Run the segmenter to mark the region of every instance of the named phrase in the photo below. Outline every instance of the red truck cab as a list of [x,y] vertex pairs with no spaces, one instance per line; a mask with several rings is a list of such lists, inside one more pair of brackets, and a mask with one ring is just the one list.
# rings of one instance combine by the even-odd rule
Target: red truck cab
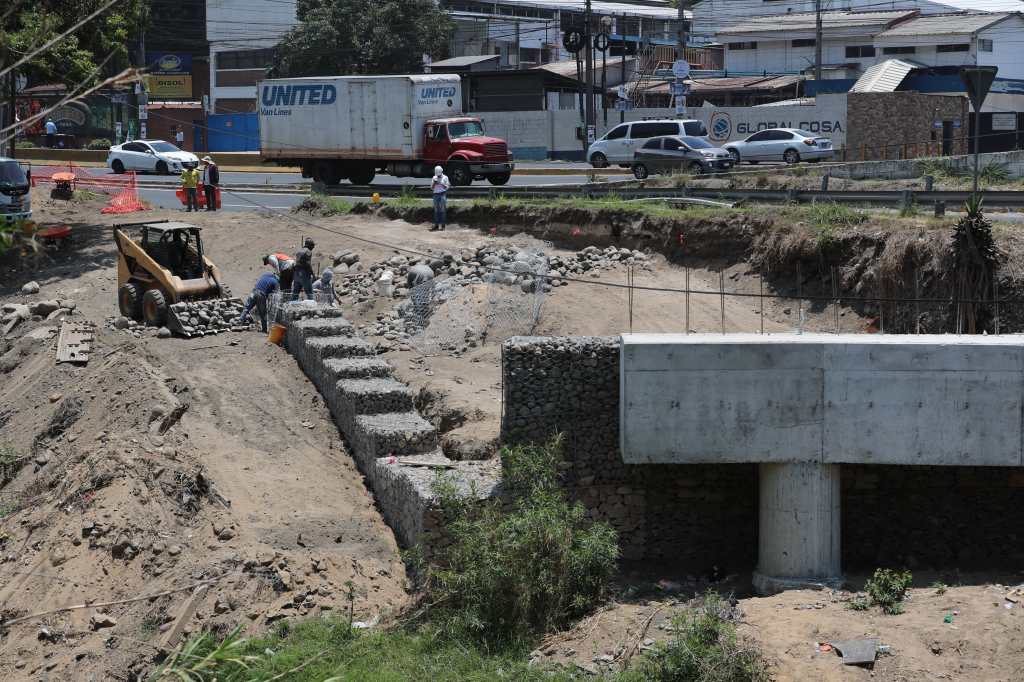
[[426,121],[424,128],[423,156],[428,165],[442,165],[454,186],[469,186],[473,180],[486,178],[492,185],[506,185],[514,168],[513,159],[505,140],[485,135],[481,120],[471,117],[451,117]]

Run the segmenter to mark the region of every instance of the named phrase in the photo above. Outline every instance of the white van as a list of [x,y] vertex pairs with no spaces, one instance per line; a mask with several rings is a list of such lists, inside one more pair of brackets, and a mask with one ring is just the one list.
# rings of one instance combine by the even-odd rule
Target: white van
[[587,160],[594,168],[603,168],[613,164],[628,167],[632,164],[634,152],[639,149],[646,140],[656,137],[671,136],[706,137],[708,132],[703,122],[699,120],[664,119],[627,122],[614,127],[588,147]]
[[20,163],[13,159],[0,157],[0,220],[9,223],[30,219],[32,214],[31,209],[30,175]]

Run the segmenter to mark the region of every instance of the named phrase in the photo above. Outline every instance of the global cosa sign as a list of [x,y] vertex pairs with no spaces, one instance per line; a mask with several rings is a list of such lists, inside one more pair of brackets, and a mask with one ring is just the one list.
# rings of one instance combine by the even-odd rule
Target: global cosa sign
[[290,84],[286,85],[263,85],[261,91],[261,115],[291,115],[290,107],[310,105],[330,105],[335,103],[337,98],[337,91],[335,86],[330,84]]

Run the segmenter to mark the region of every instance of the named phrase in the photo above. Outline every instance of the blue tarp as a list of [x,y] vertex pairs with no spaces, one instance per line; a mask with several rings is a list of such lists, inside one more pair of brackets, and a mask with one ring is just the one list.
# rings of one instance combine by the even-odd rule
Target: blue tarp
[[208,115],[208,147],[211,152],[246,152],[259,150],[259,139],[258,116],[256,112],[251,113],[225,114]]

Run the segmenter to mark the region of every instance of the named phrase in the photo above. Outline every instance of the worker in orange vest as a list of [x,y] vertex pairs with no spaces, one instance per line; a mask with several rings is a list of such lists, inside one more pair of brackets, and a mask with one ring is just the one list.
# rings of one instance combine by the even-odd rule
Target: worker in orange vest
[[263,257],[263,263],[273,268],[279,277],[281,291],[285,292],[290,291],[293,279],[295,262],[292,256],[282,253],[271,253]]

